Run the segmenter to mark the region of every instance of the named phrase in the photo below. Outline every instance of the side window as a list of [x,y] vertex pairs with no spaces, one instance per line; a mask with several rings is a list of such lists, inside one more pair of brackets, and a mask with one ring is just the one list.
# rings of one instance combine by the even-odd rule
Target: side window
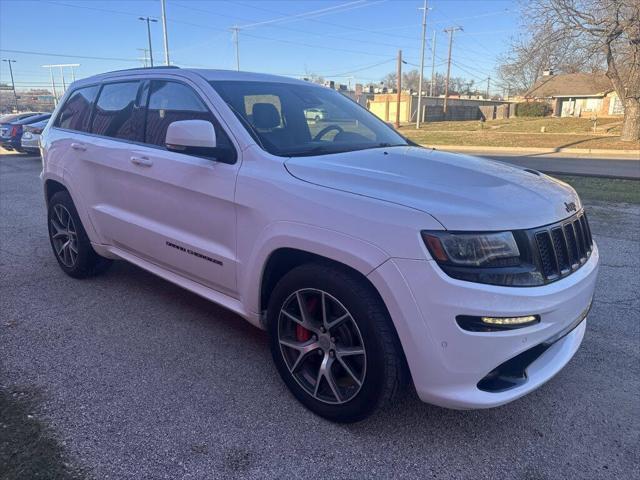
[[72,93],[62,108],[55,122],[55,126],[62,128],[86,132],[89,130],[89,124],[92,106],[99,89],[98,85],[78,89]]
[[169,81],[152,81],[147,111],[145,138],[146,143],[165,147],[166,132],[170,123],[183,120],[205,120],[210,122],[214,125],[218,146],[232,148],[230,140],[215,118],[197,94],[189,87],[180,83]]
[[91,129],[92,133],[126,140],[141,141],[141,122],[136,114],[136,102],[140,81],[128,82],[105,84],[100,93],[96,106]]

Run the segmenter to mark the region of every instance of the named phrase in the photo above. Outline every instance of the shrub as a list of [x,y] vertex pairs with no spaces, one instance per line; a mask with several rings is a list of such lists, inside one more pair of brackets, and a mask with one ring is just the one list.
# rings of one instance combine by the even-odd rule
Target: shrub
[[549,104],[545,102],[521,102],[516,105],[516,115],[522,117],[543,117],[551,114],[552,112],[551,108]]

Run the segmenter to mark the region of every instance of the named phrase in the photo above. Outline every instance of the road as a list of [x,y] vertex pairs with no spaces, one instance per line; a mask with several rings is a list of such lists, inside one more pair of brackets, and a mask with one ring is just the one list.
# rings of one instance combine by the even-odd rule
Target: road
[[626,158],[609,159],[605,158],[577,157],[570,157],[562,155],[538,155],[534,154],[520,155],[499,155],[482,153],[476,155],[523,167],[538,170],[545,173],[570,174],[626,178],[640,179],[640,159]]
[[568,366],[544,387],[506,406],[482,411],[452,411],[424,404],[409,390],[390,408],[356,425],[335,425],[310,414],[287,392],[271,362],[266,335],[231,313],[125,262],[118,262],[102,277],[76,281],[61,273],[48,244],[38,158],[0,155],[0,384],[39,391],[44,401],[34,415],[48,423],[74,462],[98,479],[327,478],[557,479],[569,478],[618,479],[636,478],[640,467],[640,372],[639,331],[640,207],[599,203],[588,205],[594,236],[601,249],[601,273],[584,343]]

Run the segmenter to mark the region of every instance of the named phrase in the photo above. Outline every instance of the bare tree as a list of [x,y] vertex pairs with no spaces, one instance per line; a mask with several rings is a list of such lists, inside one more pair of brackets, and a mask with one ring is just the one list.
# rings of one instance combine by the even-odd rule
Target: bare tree
[[[623,141],[636,141],[640,139],[640,0],[531,0],[523,4],[523,23],[529,33],[518,47],[512,51],[513,58],[521,60],[520,73],[523,78],[519,86],[528,87],[541,75],[541,69],[563,65],[566,70],[591,70],[600,65],[606,69],[606,75],[624,106],[625,112],[621,136]],[[513,78],[518,66],[515,62],[511,68],[507,62],[500,71],[504,79]]]
[[[578,46],[573,38],[556,37],[550,28],[541,29],[539,25],[532,25],[528,27],[525,25],[526,32],[511,40],[510,48],[507,54],[503,55],[499,59],[498,73],[501,86],[516,94],[522,94],[533,87],[547,69],[551,69],[556,73],[573,73],[585,71],[596,72],[604,66],[604,56],[597,54],[585,54]],[[529,8],[527,4],[524,8]]]
[[[404,72],[402,76],[403,78],[402,85],[404,89],[410,89],[414,91],[419,91],[419,72],[417,69]],[[460,77],[452,77],[450,80],[450,92],[460,93],[467,90],[470,82],[473,86],[474,82]],[[444,93],[445,75],[436,72],[434,86],[434,97]],[[389,88],[394,88],[397,84],[397,75],[394,71],[382,78],[383,84]],[[423,92],[428,92],[430,86],[431,78],[424,77],[423,82]]]

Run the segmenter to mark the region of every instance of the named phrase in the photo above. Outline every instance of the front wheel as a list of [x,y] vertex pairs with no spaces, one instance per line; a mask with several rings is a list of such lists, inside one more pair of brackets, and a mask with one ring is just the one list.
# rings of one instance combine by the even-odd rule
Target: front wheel
[[330,420],[347,423],[363,420],[392,398],[400,386],[403,366],[401,349],[386,309],[370,285],[353,273],[327,265],[307,264],[296,268],[284,276],[276,286],[269,302],[268,317],[271,351],[276,366],[284,382],[297,399],[313,412]]

